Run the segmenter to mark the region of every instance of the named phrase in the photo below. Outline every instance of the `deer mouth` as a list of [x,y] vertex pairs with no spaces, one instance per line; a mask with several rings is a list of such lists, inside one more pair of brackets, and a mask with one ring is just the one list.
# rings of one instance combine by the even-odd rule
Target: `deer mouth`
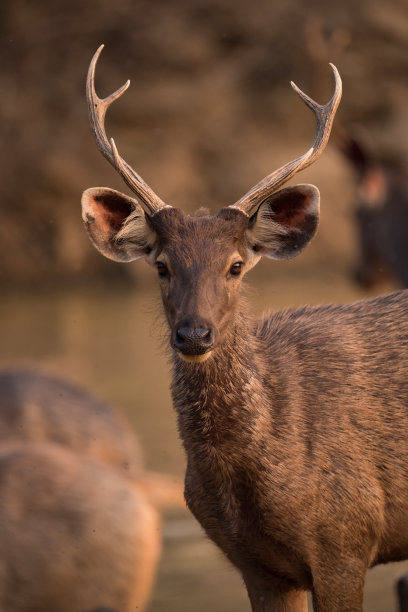
[[200,354],[186,354],[178,350],[177,351],[178,355],[185,361],[191,363],[198,364],[196,363],[201,363],[207,360],[211,355],[212,354],[212,350],[208,350],[207,352]]

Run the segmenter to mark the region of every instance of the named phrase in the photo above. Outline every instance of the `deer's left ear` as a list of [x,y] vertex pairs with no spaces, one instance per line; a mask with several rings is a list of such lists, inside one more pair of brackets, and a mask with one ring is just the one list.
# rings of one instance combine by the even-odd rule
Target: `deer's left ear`
[[319,205],[320,195],[318,189],[314,185],[303,184],[280,190],[263,201],[250,223],[247,233],[247,238],[250,247],[256,256],[264,256],[275,259],[288,259],[298,254],[312,238],[317,228],[319,216]]

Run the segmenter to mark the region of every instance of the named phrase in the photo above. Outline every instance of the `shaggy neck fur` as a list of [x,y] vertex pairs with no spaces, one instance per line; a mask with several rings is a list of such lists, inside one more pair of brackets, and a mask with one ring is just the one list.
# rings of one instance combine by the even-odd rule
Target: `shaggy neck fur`
[[261,349],[261,341],[255,334],[255,324],[247,312],[244,302],[231,323],[227,335],[221,344],[207,360],[201,363],[193,364],[186,362],[176,354],[174,360],[172,393],[179,420],[179,428],[187,454],[192,450],[197,451],[197,446],[202,446],[204,451],[210,447],[227,453],[230,446],[235,444],[232,435],[240,437],[238,442],[251,444],[258,414],[257,407],[261,407],[264,391],[262,380],[263,376],[260,355]]

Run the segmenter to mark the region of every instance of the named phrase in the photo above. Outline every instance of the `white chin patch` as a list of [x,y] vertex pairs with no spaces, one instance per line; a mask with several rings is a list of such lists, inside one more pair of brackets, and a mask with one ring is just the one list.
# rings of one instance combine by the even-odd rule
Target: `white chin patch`
[[212,353],[212,349],[211,351],[207,351],[206,353],[198,355],[186,355],[181,352],[177,351],[179,356],[184,360],[190,363],[201,363],[205,361],[209,358]]

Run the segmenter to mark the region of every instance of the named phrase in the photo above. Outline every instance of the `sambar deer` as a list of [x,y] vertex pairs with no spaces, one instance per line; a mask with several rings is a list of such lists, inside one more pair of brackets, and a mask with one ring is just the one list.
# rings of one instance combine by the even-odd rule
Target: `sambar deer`
[[96,612],[102,605],[116,612],[132,612],[136,609],[144,610],[150,595],[160,553],[160,517],[139,486],[105,463],[85,454],[81,454],[55,443],[0,444],[0,609],[5,612]]
[[53,443],[63,446],[76,453],[89,456],[106,464],[133,480],[138,480],[143,476],[142,453],[139,441],[124,418],[108,404],[80,385],[60,376],[44,371],[37,367],[21,366],[0,369],[0,445],[15,443]]
[[340,129],[336,139],[336,144],[349,163],[355,175],[356,187],[356,194],[353,208],[359,245],[359,258],[354,275],[355,280],[364,287],[371,287],[383,277],[391,277],[400,287],[408,288],[408,175],[406,169],[398,168],[398,164],[381,161],[379,153],[361,125]]
[[144,258],[157,269],[173,358],[172,394],[187,460],[185,491],[186,502],[207,533],[242,574],[254,612],[298,612],[307,610],[306,590],[312,591],[315,612],[362,612],[365,571],[375,564],[408,557],[408,291],[350,304],[300,308],[276,313],[255,321],[241,293],[242,277],[264,256],[278,260],[298,255],[314,235],[318,223],[319,191],[310,184],[280,189],[293,175],[316,160],[325,148],[341,93],[341,80],[334,65],[335,92],[330,103],[322,107],[293,85],[294,89],[316,116],[317,126],[312,148],[263,179],[237,202],[214,215],[188,215],[164,203],[120,156],[112,138],[109,142],[104,129],[105,110],[128,88],[128,83],[103,100],[97,97],[94,86],[94,73],[101,46],[91,61],[86,85],[91,125],[98,147],[135,193],[138,200],[108,188],[87,189],[82,196],[83,219],[92,243],[107,257],[121,262]]
[[145,609],[151,593],[161,549],[161,523],[159,511],[160,506],[183,505],[180,484],[170,476],[150,472],[144,469],[138,440],[124,420],[116,411],[83,388],[64,379],[32,368],[15,367],[0,370],[0,610],[10,612],[95,612],[99,611],[131,612]]
[[[408,173],[402,161],[381,159],[383,156],[368,132],[361,124],[342,125],[337,122],[331,139],[347,161],[354,175],[355,187],[355,194],[352,208],[358,244],[358,258],[352,273],[354,280],[365,288],[372,287],[380,280],[389,278],[402,288],[408,288]],[[341,58],[350,42],[351,36],[349,31],[341,27],[334,28],[330,34],[326,32],[322,20],[316,16],[311,16],[305,22],[305,48],[311,63],[314,84],[313,89],[319,92],[326,81],[327,64],[330,58]]]

